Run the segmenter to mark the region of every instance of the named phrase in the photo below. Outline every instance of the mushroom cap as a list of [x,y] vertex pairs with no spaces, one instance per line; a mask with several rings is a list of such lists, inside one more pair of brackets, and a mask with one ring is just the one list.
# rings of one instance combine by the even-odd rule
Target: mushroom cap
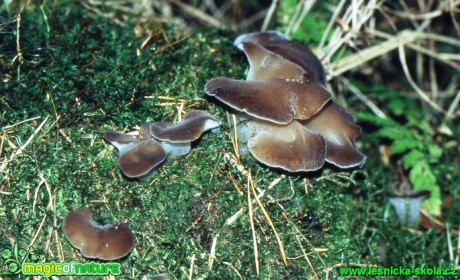
[[121,258],[127,255],[132,249],[134,245],[134,236],[129,227],[124,224],[114,225],[110,224],[100,225],[94,221],[91,210],[83,207],[73,211],[69,212],[63,222],[63,230],[65,235],[68,240],[75,248],[79,249],[81,254],[87,258],[95,258],[103,260],[113,260]]
[[305,127],[320,134],[325,138],[327,148],[326,161],[335,165],[341,168],[348,168],[360,165],[364,162],[366,158],[355,146],[355,139],[359,134],[361,130],[359,126],[354,125],[352,116],[341,106],[331,100],[318,114],[307,120],[301,122]]
[[[290,172],[313,171],[322,167],[325,161],[326,149],[325,139],[319,134],[309,130],[296,121],[291,122],[287,125],[275,125],[271,123],[255,120],[239,123],[238,131],[238,135],[244,135],[240,140],[247,140],[247,145],[249,150],[254,157],[261,162],[269,166],[274,167],[281,168]],[[255,135],[248,140],[248,135]]]
[[182,143],[191,142],[197,140],[205,131],[216,128],[220,126],[220,122],[208,113],[200,110],[193,110],[183,116],[181,122],[174,124],[167,122],[157,122],[149,124],[150,130],[150,134],[155,138],[161,141],[173,143]]
[[264,48],[278,55],[291,62],[300,66],[307,73],[309,77],[312,77],[314,81],[321,83],[324,86],[326,82],[326,77],[322,63],[312,51],[304,45],[300,43],[291,41],[280,41],[275,44],[265,45]]
[[410,194],[400,195],[389,195],[389,202],[394,208],[399,220],[403,223],[411,224],[413,225],[418,223],[420,219],[420,210],[422,203],[424,199],[430,196],[431,192],[426,190],[423,190],[418,192]]
[[325,85],[326,76],[325,75],[324,69],[320,61],[314,53],[306,46],[300,43],[291,41],[283,34],[277,31],[268,31],[264,32],[258,32],[245,34],[241,35],[235,39],[234,44],[236,46],[240,49],[246,52],[244,44],[249,42],[257,44],[269,51],[301,67],[307,73],[308,77],[312,77],[314,81],[318,82]]
[[108,131],[104,133],[104,139],[105,139],[109,142],[115,147],[116,147],[118,151],[120,156],[127,152],[129,150],[136,146],[139,143],[140,139],[132,135],[117,132],[113,131]]
[[142,178],[148,176],[154,168],[163,162],[166,158],[166,153],[160,144],[156,141],[154,139],[140,142],[129,150],[119,156],[118,160],[118,164],[120,168],[124,175],[130,178]]
[[288,124],[294,119],[307,119],[319,112],[324,105],[331,99],[331,95],[325,87],[318,83],[303,83],[280,80],[246,81],[220,77],[209,80],[205,86],[206,94],[213,96],[230,107],[243,112],[255,118],[269,121],[280,124]]
[[312,79],[306,71],[298,65],[289,61],[257,44],[250,42],[241,43],[250,65],[246,80],[260,80],[279,79],[304,83],[309,83]]

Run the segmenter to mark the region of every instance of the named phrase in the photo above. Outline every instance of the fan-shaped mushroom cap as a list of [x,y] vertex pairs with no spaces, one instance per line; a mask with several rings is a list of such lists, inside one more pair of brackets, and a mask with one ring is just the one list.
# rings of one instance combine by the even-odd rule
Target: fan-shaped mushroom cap
[[277,167],[291,172],[310,171],[316,170],[322,167],[325,161],[326,147],[324,138],[319,134],[311,131],[302,126],[299,122],[294,121],[286,125],[275,125],[271,123],[255,120],[251,120],[239,124],[238,129],[238,136],[240,141],[244,143],[246,140],[249,151],[256,159],[265,164],[272,167]]
[[150,132],[153,137],[161,141],[173,143],[182,143],[195,141],[200,137],[203,132],[216,128],[220,126],[220,122],[208,113],[203,111],[193,110],[183,116],[180,122],[176,124],[172,124],[168,122],[160,122],[150,123]]
[[259,45],[251,42],[242,43],[242,47],[248,59],[250,66],[246,80],[260,80],[279,79],[304,83],[312,82],[312,78],[308,77],[309,74],[304,71],[300,66],[287,60],[276,54],[271,52]]
[[411,225],[415,225],[419,223],[420,219],[420,210],[423,200],[430,196],[431,192],[426,190],[422,190],[416,193],[401,195],[393,195],[389,196],[389,201],[394,208],[400,222]]
[[280,41],[273,45],[269,45],[263,46],[268,50],[301,67],[308,73],[308,77],[312,77],[314,81],[321,83],[324,86],[326,82],[326,77],[323,66],[320,61],[317,57],[311,50],[301,43],[289,41]]
[[139,137],[107,130],[103,137],[119,150],[118,164],[124,175],[130,178],[137,178],[142,179],[153,175],[153,169],[160,164],[169,156],[170,159],[187,154],[191,148],[191,142],[199,138],[203,132],[220,127],[220,122],[205,111],[192,110],[183,117],[182,121],[176,124],[163,121],[151,123],[147,121],[141,125]]
[[[117,148],[119,152],[118,164],[124,175],[130,178],[143,178],[152,175],[151,171],[166,159],[166,154],[159,143],[153,139],[147,139],[143,141],[139,138],[126,134],[110,131],[104,132],[104,138]],[[147,127],[143,124],[141,127],[141,136],[147,137],[145,130]]]
[[105,139],[109,142],[115,147],[116,147],[119,153],[120,156],[137,145],[140,139],[132,135],[121,133],[120,133],[113,131],[108,131],[104,133],[104,139]]
[[324,69],[320,61],[310,49],[301,43],[291,41],[283,34],[277,31],[268,31],[266,32],[258,32],[241,35],[234,41],[234,45],[246,52],[244,44],[248,42],[258,44],[266,50],[283,58],[286,60],[299,66],[307,73],[307,77],[315,81],[325,85],[325,76]]
[[121,258],[127,255],[132,249],[134,245],[134,236],[131,230],[125,224],[113,225],[112,224],[100,225],[93,220],[92,212],[87,208],[83,207],[68,213],[63,222],[63,230],[65,235],[68,240],[75,248],[79,249],[81,254],[87,258],[97,258],[103,260],[113,260]]
[[126,177],[133,178],[143,178],[147,176],[152,175],[151,171],[165,160],[167,155],[166,153],[160,144],[154,140],[140,142],[134,147],[119,156],[118,160],[118,164],[121,170]]
[[331,95],[325,87],[318,83],[301,83],[282,80],[246,81],[232,79],[220,77],[212,79],[206,83],[205,90],[208,95],[213,96],[229,106],[237,110],[245,113],[255,118],[261,119],[280,124],[285,124],[289,123],[294,119],[307,119],[318,112],[330,99]]
[[311,130],[319,133],[325,138],[327,149],[326,161],[327,161],[341,168],[347,168],[357,166],[363,163],[366,157],[355,147],[355,138],[359,135],[361,128],[355,125],[354,125],[352,117],[344,108],[334,102],[330,102],[317,114],[311,118],[305,121],[300,121],[304,126]]
[[341,107],[331,100],[331,95],[325,87],[325,73],[320,60],[303,44],[292,42],[280,32],[269,31],[240,35],[233,44],[246,53],[250,66],[246,81],[220,77],[209,80],[205,86],[206,94],[214,97],[243,115],[246,120],[238,125],[238,138],[243,143],[247,143],[247,147],[256,159],[270,166],[279,167],[291,172],[317,170],[327,161],[342,168],[357,166],[364,162],[365,156],[356,149],[354,141],[361,129],[354,124],[351,116]]

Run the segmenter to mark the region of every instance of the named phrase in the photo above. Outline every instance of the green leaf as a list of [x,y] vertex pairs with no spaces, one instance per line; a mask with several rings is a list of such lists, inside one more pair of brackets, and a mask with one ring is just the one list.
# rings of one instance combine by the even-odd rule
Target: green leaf
[[411,170],[409,174],[409,178],[412,184],[414,192],[423,190],[427,190],[431,192],[431,194],[429,198],[423,202],[422,207],[426,210],[431,214],[437,216],[441,215],[441,209],[442,201],[441,197],[440,188],[437,183],[436,178],[426,161],[419,161]]
[[[326,29],[328,22],[328,18],[324,19],[317,15],[307,14],[303,19],[301,23],[295,29],[291,35],[292,39],[302,41],[308,43],[316,43],[320,42]],[[284,32],[295,14],[297,9],[298,1],[294,0],[285,0],[281,1],[280,10],[278,14],[278,18],[280,30]]]
[[365,112],[356,112],[354,115],[355,118],[361,122],[366,122],[381,127],[385,127],[400,126],[390,118],[389,117],[385,118],[381,118],[373,114]]
[[419,162],[424,160],[425,158],[425,154],[422,152],[418,150],[413,150],[403,156],[402,160],[403,168],[406,169],[406,170],[411,168],[418,164]]
[[431,157],[430,162],[434,163],[438,162],[439,158],[442,156],[443,150],[438,146],[433,144],[429,144],[428,146],[428,150],[429,154]]
[[421,148],[423,148],[420,142],[416,141],[412,139],[396,139],[391,145],[391,153],[394,154],[400,154],[409,151]]
[[20,259],[17,257],[19,256],[18,251],[18,246],[16,243],[13,248],[13,254],[16,260]]

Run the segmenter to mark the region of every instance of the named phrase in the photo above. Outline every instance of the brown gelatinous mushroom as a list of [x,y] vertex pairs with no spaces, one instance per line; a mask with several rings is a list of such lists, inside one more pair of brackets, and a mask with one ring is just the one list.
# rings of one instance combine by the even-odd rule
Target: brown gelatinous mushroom
[[63,230],[65,235],[68,240],[75,248],[79,249],[81,254],[86,258],[106,260],[114,260],[122,258],[130,253],[134,245],[134,236],[129,227],[124,224],[114,225],[111,224],[101,225],[94,221],[91,210],[87,208],[81,207],[74,211],[69,212],[63,222]]
[[283,124],[287,124],[296,119],[307,119],[319,112],[324,105],[330,100],[331,96],[325,87],[318,83],[302,83],[275,79],[267,80],[245,81],[220,77],[209,80],[205,86],[205,90],[208,95],[213,96],[225,104],[237,110],[245,113],[255,118],[269,121],[274,123]]
[[301,122],[305,127],[322,135],[326,141],[327,150],[326,157],[326,161],[335,165],[341,168],[348,168],[358,166],[364,162],[366,158],[355,146],[355,138],[359,135],[361,128],[355,125],[352,117],[344,108],[332,101],[317,114],[308,120]]
[[193,110],[183,116],[181,122],[174,124],[167,122],[160,122],[150,123],[150,134],[155,138],[163,142],[176,143],[185,143],[195,141],[205,132],[209,130],[214,129],[220,126],[220,121],[215,118],[207,112],[197,110]]
[[104,139],[111,143],[112,145],[118,149],[119,155],[123,154],[134,147],[140,142],[139,138],[133,135],[115,132],[116,131],[106,131],[104,134]]
[[[354,142],[360,131],[360,127],[353,124],[353,120],[350,114],[346,112],[344,108],[338,105],[334,102],[330,102],[317,114],[305,121],[293,121],[287,125],[280,125],[258,120],[246,120],[238,125],[238,138],[241,143],[246,143],[249,150],[254,157],[260,161],[270,166],[277,167],[293,172],[296,171],[312,171],[321,167],[325,161],[331,163],[340,168],[349,168],[361,165],[366,158],[356,147]],[[277,165],[268,163],[258,154],[262,150],[271,154],[272,157],[280,157],[279,162],[284,162],[284,164]],[[298,141],[290,141],[288,147],[278,139],[293,137],[296,135]],[[307,162],[308,158],[317,163]],[[287,160],[295,162],[290,164],[285,161]],[[304,163],[293,168],[298,163]],[[274,162],[273,158],[270,162]]]
[[247,146],[252,155],[261,162],[269,166],[283,169],[292,172],[314,171],[322,167],[325,161],[326,149],[325,139],[319,134],[312,131],[304,127],[298,122],[294,121],[287,125],[278,125],[263,121],[257,120],[251,120],[240,123],[238,127],[238,132],[239,140],[243,143],[247,142]]
[[[104,132],[104,138],[117,148],[119,152],[118,164],[124,175],[130,178],[143,178],[152,175],[153,169],[164,161],[167,156],[160,143],[153,139],[144,139],[135,137],[131,135],[110,131]],[[141,135],[145,135],[148,128],[147,126],[141,125]]]
[[150,136],[160,141],[163,148],[171,159],[180,156],[188,154],[191,148],[191,143],[201,137],[203,133],[209,130],[215,129],[220,126],[220,121],[218,120],[208,113],[200,110],[193,110],[184,115],[180,123],[174,124],[163,121],[152,123],[148,123]]
[[249,69],[246,80],[261,80],[278,79],[305,83],[312,79],[308,77],[309,74],[302,68],[298,65],[289,61],[274,53],[273,53],[259,45],[251,42],[242,43],[242,47],[248,59],[249,65]]
[[259,45],[272,53],[277,55],[299,66],[307,73],[307,77],[309,77],[313,80],[325,85],[326,76],[322,65],[320,61],[312,51],[304,45],[300,43],[291,41],[283,34],[277,31],[269,31],[265,32],[250,33],[241,35],[234,40],[234,45],[245,52],[249,59],[250,59],[244,47],[244,43],[254,43]]
[[118,160],[118,164],[121,170],[127,177],[132,178],[142,178],[151,175],[151,171],[165,160],[167,156],[167,154],[159,143],[153,140],[147,141],[142,141],[134,147],[128,151],[119,156]]
[[304,45],[288,40],[286,36],[274,31],[240,35],[233,44],[246,53],[250,66],[246,81],[220,77],[212,79],[205,85],[205,92],[232,108],[245,120],[238,125],[238,138],[249,150],[255,158],[267,165],[284,169],[291,172],[316,170],[322,167],[325,161],[342,168],[348,168],[361,165],[366,157],[356,148],[355,139],[360,134],[360,128],[354,124],[352,117],[345,109],[331,100],[331,95],[325,87],[325,72],[319,59]]
[[[245,81],[226,78],[219,78],[211,79],[205,86],[205,90],[208,95],[213,96],[227,105],[250,116],[280,124],[289,124],[293,119],[306,120],[315,114],[331,99],[331,95],[324,85],[324,71],[319,61],[314,54],[301,44],[291,42],[275,32],[263,32],[261,33],[252,33],[238,37],[234,44],[244,51],[250,64],[249,72]],[[293,48],[293,53],[288,52]]]
[[125,177],[143,179],[154,175],[154,168],[158,166],[168,158],[171,159],[188,154],[191,148],[191,142],[198,139],[205,131],[220,127],[220,122],[209,114],[205,112],[197,110],[192,110],[183,117],[182,121],[176,124],[163,121],[151,123],[152,122],[146,122],[141,125],[140,130],[139,137],[127,134],[110,131],[105,132],[104,138],[119,150],[119,154],[118,164]]

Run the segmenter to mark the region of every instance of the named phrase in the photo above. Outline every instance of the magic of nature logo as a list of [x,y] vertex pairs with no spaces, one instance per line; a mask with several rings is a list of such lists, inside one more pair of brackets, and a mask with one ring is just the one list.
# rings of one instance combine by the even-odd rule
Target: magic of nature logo
[[75,261],[65,262],[57,262],[53,261],[49,262],[45,262],[45,256],[43,253],[39,252],[32,246],[27,249],[19,248],[17,244],[15,244],[12,249],[4,249],[1,251],[0,270],[0,275],[12,275],[16,274],[31,275],[38,275],[46,277],[55,276],[70,276],[97,275],[102,276],[111,274],[113,275],[117,275],[121,274],[121,263],[100,263],[92,261],[87,263],[80,263]]

